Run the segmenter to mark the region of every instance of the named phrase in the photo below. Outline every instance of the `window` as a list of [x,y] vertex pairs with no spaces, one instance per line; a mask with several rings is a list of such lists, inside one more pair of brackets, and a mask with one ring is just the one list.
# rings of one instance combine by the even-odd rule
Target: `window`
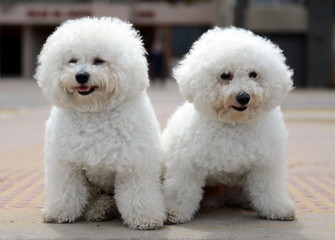
[[304,0],[249,0],[251,4],[256,5],[266,5],[264,4],[272,5],[276,5],[293,4],[300,4],[304,3]]
[[179,27],[173,27],[173,37],[172,50],[173,56],[178,56],[178,57],[182,56],[187,53],[190,49],[193,43],[205,32],[210,28],[208,27],[202,26],[198,27],[194,26],[186,26],[182,27],[178,26]]

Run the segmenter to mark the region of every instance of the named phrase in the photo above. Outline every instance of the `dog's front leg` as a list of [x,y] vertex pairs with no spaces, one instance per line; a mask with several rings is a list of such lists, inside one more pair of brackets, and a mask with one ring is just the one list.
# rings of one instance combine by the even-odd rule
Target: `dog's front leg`
[[196,211],[198,210],[203,193],[202,187],[204,186],[204,181],[205,177],[202,171],[195,170],[190,167],[185,166],[185,169],[180,166],[167,169],[163,186],[163,192],[165,197],[165,201],[167,212],[167,224],[176,224],[183,223],[191,221]]
[[293,220],[295,215],[295,209],[293,201],[290,199],[288,191],[286,185],[286,176],[285,171],[283,166],[270,166],[266,167],[260,167],[251,171],[248,175],[246,179],[245,186],[247,191],[250,196],[251,203],[260,216],[267,219],[276,220]]
[[134,229],[144,230],[157,229],[161,228],[163,226],[165,218],[165,210],[160,185],[158,173],[154,173],[150,168],[143,168],[131,171],[117,172],[115,177],[115,198],[118,209],[125,223],[130,227]]
[[73,222],[82,215],[82,212],[87,202],[88,196],[88,189],[86,179],[80,168],[66,162],[54,161],[46,161],[46,196],[45,205],[43,211],[43,218],[44,222],[53,223]]

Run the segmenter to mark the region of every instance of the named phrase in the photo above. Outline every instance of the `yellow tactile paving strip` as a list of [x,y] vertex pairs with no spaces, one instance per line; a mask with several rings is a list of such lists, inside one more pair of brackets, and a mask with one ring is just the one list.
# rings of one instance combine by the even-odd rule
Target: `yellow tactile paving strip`
[[[42,208],[44,199],[43,155],[42,143],[29,146],[22,149],[0,154],[0,208]],[[302,212],[321,213],[335,213],[335,175],[330,173],[324,174],[316,173],[290,173],[288,180],[290,193],[296,204],[297,210]]]
[[0,155],[0,208],[39,208],[43,207],[44,195],[43,159],[43,149],[42,144],[35,144],[22,149],[13,151]]
[[296,204],[298,210],[306,212],[329,213],[335,213],[335,179],[334,175],[324,175],[320,174],[316,175],[296,174],[291,174],[289,177],[289,189],[290,193]]

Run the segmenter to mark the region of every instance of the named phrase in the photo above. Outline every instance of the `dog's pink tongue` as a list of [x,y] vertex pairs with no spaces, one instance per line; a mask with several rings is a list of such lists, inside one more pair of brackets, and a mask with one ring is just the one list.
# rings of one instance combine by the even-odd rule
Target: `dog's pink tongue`
[[77,91],[82,92],[86,92],[90,90],[90,87],[82,86],[76,88],[79,90]]

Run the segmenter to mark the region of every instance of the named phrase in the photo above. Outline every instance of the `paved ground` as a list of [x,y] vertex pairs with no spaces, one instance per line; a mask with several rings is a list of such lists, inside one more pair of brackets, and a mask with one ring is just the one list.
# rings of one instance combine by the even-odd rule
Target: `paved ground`
[[[254,212],[235,209],[213,209],[201,210],[196,216],[194,221],[187,224],[172,226],[166,226],[160,231],[138,231],[127,229],[119,219],[101,223],[91,223],[81,222],[73,224],[45,224],[41,222],[40,210],[43,205],[44,195],[43,164],[43,145],[44,123],[48,116],[50,107],[38,88],[33,81],[0,80],[0,239],[312,239],[335,239],[335,109],[335,91],[319,90],[315,91],[307,90],[294,90],[283,105],[284,114],[290,134],[288,147],[289,185],[289,191],[297,206],[297,219],[292,222],[270,221],[259,219]],[[157,86],[150,87],[149,93],[162,128],[164,127],[168,118],[183,100],[179,94],[176,85],[171,81],[165,87]]]

